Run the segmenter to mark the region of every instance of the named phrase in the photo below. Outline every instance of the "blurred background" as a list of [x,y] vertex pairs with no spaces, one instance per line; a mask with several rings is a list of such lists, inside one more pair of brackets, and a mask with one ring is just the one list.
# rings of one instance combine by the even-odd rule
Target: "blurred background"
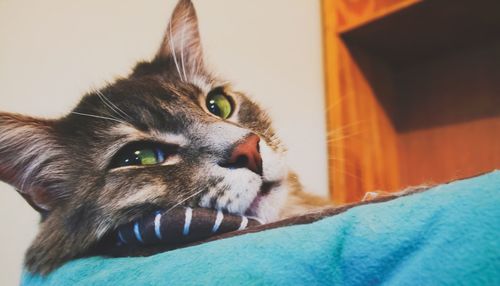
[[396,191],[410,186],[439,184],[484,173],[500,167],[500,52],[500,16],[500,2],[496,0],[438,0],[432,1],[410,0],[322,0],[327,119],[329,134],[329,182],[332,199],[338,203],[359,201],[367,191],[379,190]]
[[[63,115],[76,105],[81,95],[90,89],[99,87],[118,76],[127,75],[137,60],[152,58],[158,46],[176,0],[133,1],[129,0],[89,1],[48,0],[44,1],[0,0],[0,110],[53,118]],[[307,0],[212,0],[208,1],[194,0],[198,13],[205,52],[209,65],[227,79],[233,81],[236,87],[257,99],[271,114],[277,130],[289,148],[289,161],[310,191],[326,196],[328,192],[326,138],[320,2]],[[0,285],[14,285],[18,283],[24,252],[35,235],[38,216],[10,186],[0,183],[0,215],[3,219],[0,240]]]

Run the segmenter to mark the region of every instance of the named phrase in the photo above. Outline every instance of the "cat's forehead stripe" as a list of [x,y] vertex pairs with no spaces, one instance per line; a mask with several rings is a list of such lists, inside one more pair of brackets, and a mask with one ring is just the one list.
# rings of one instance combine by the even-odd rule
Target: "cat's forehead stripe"
[[189,141],[184,135],[176,133],[165,132],[154,130],[147,132],[141,131],[130,126],[126,125],[119,125],[111,128],[110,132],[117,136],[124,136],[128,141],[137,140],[153,140],[161,142],[180,146],[182,147],[188,145]]
[[202,94],[208,94],[211,90],[213,87],[213,83],[207,78],[203,76],[197,75],[191,77],[190,82],[197,87],[204,93]]
[[181,147],[187,146],[189,144],[189,140],[183,135],[181,134],[177,134],[162,132],[155,132],[153,133],[154,137],[159,139],[163,142],[180,146]]

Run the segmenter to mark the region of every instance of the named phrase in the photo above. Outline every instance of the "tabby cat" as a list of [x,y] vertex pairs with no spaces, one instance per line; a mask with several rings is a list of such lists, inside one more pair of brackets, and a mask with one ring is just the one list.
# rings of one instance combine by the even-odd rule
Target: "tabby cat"
[[227,82],[213,76],[204,65],[196,14],[190,0],[180,0],[173,13],[160,48],[155,57],[150,61],[138,63],[128,77],[119,79],[104,88],[85,95],[73,111],[59,120],[44,120],[16,114],[0,112],[0,179],[12,185],[41,215],[39,232],[26,254],[25,265],[29,272],[46,274],[71,259],[85,255],[110,231],[158,207],[195,206],[223,210],[231,213],[252,215],[268,222],[299,214],[328,205],[328,201],[303,193],[296,175],[287,168],[283,144],[275,134],[268,117],[257,104],[242,93],[233,90]]

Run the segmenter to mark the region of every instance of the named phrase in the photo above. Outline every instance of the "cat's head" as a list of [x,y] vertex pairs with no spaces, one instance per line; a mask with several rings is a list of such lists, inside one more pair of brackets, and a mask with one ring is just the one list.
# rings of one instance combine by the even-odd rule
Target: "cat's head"
[[275,220],[286,196],[288,172],[281,143],[275,135],[269,119],[261,108],[243,94],[233,90],[229,84],[213,76],[204,66],[196,15],[191,1],[181,0],[174,11],[159,51],[152,61],[139,63],[129,77],[121,79],[102,89],[85,95],[74,111],[59,120],[45,120],[0,112],[0,178],[14,186],[42,216],[39,233],[27,253],[26,264],[29,271],[47,273],[67,260],[83,255],[114,228],[158,207],[167,208],[177,205],[198,206],[225,210],[232,213],[254,215],[266,221]]

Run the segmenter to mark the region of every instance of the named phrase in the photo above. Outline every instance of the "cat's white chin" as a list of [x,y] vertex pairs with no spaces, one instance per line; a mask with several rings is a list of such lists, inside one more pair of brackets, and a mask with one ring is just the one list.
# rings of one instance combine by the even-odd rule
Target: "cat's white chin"
[[280,184],[263,193],[259,193],[254,199],[247,210],[246,209],[245,215],[252,217],[258,218],[261,222],[266,223],[273,222],[279,220],[281,211],[285,203],[288,191],[285,184]]

